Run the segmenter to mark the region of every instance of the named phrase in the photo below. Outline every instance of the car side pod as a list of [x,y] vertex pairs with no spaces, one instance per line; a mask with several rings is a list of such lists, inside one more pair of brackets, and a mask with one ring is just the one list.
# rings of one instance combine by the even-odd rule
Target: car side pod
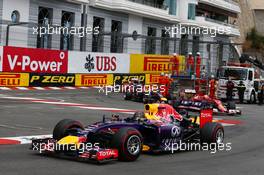
[[213,109],[211,108],[207,108],[209,109],[202,109],[200,115],[200,128],[203,128],[204,127],[206,123],[212,123],[213,121]]

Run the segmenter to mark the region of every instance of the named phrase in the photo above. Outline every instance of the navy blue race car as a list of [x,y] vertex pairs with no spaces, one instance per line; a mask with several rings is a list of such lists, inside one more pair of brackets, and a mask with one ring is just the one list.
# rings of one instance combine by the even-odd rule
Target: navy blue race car
[[214,143],[218,144],[223,143],[224,137],[224,129],[221,124],[212,122],[212,113],[205,112],[210,110],[206,110],[199,116],[194,116],[190,117],[187,113],[180,114],[171,106],[167,104],[148,104],[144,106],[144,112],[136,112],[133,116],[122,119],[117,115],[113,115],[109,119],[105,117],[99,122],[84,127],[80,122],[68,119],[64,119],[57,124],[54,129],[52,138],[32,140],[31,149],[38,151],[42,154],[52,155],[99,162],[103,162],[109,160],[134,161],[139,157],[142,152],[169,152],[172,145],[178,143],[188,143],[192,142],[199,143]]

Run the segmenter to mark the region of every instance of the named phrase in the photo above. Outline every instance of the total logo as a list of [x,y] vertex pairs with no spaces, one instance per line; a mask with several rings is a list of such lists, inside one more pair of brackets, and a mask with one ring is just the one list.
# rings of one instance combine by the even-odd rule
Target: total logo
[[116,154],[117,153],[113,150],[107,150],[105,151],[100,151],[99,154],[101,156],[105,156],[103,157],[108,156],[112,156]]
[[117,67],[117,58],[113,56],[114,57],[104,56],[97,56],[93,57],[90,53],[86,58],[86,62],[84,66],[85,69],[89,72],[90,72],[95,69],[100,72],[105,71],[116,71]]
[[[22,48],[15,48],[14,50],[10,50],[10,48],[7,48],[4,52],[4,58],[3,71],[12,72],[26,72],[47,73],[66,73],[67,71],[67,52],[59,51],[50,51],[52,50],[47,51],[43,49],[34,50],[28,49],[26,51]],[[20,54],[19,50],[21,50]]]

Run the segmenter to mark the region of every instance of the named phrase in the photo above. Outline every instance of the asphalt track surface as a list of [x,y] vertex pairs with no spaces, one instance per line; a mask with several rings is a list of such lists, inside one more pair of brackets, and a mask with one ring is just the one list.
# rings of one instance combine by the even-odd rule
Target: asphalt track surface
[[[237,117],[224,116],[225,119],[239,119],[243,124],[233,126],[225,127],[225,142],[232,142],[232,150],[219,152],[215,154],[205,151],[200,151],[180,152],[173,154],[149,155],[144,154],[135,162],[121,162],[115,161],[102,165],[98,165],[62,159],[41,156],[29,150],[29,145],[0,145],[0,174],[3,175],[42,175],[51,174],[58,175],[103,174],[111,175],[140,174],[150,174],[154,175],[167,174],[178,174],[185,175],[193,174],[198,175],[227,174],[242,175],[246,174],[255,175],[264,175],[264,126],[264,106],[250,105],[240,105],[244,115]],[[41,103],[37,103],[21,99],[15,99],[18,97],[27,97],[65,102],[86,104],[107,107],[138,110],[143,108],[142,104],[134,102],[123,101],[121,94],[113,94],[106,96],[93,89],[88,90],[40,91],[0,91],[0,133],[0,137],[7,137],[36,135],[51,134],[54,125],[60,120],[66,118],[71,118],[82,122],[86,124],[100,120],[103,115],[111,115],[111,112],[102,110],[94,110],[69,106],[58,105]],[[3,96],[16,97],[11,99],[1,98]]]

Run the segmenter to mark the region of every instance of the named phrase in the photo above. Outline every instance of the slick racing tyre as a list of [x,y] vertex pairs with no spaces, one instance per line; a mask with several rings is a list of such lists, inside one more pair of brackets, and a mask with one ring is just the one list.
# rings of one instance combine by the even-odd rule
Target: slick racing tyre
[[127,127],[126,128],[122,128],[116,133],[115,134],[112,139],[112,148],[118,149],[119,156],[119,160],[122,161],[135,161],[140,156],[142,148],[142,144],[143,144],[142,140],[142,136],[139,131],[133,128]]
[[133,114],[133,119],[136,120],[144,119],[145,117],[145,116],[144,112],[135,112],[134,116]]
[[235,110],[236,108],[236,103],[233,101],[228,101],[227,104],[227,109],[230,110]]
[[124,95],[124,99],[127,100],[131,100],[132,99],[132,95],[129,93],[125,93]]
[[218,123],[216,123],[212,122],[214,123],[209,123],[205,124],[205,125],[201,130],[201,143],[204,144],[202,143],[212,144],[212,143],[217,145],[223,143],[224,141],[224,129],[222,125]]
[[70,129],[78,129],[76,128],[80,129],[84,129],[83,125],[80,122],[69,119],[65,119],[58,122],[53,131],[53,138],[58,141],[59,140],[68,135],[67,130]]
[[256,96],[254,91],[253,91],[250,96],[250,100],[247,102],[250,104],[255,104],[256,102]]

